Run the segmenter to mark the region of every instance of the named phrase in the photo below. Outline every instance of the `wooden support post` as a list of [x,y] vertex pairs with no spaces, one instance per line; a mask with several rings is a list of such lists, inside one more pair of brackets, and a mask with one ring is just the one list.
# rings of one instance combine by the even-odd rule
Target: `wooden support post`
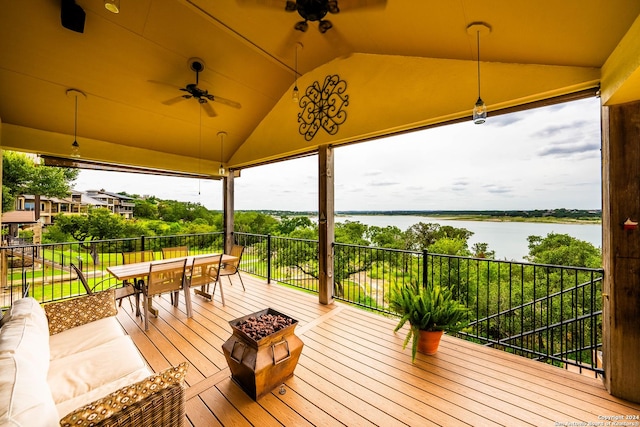
[[[1,250],[0,263],[0,287],[4,290],[8,286],[7,280],[8,268],[7,261],[7,250]],[[2,174],[3,150],[0,148],[0,183],[2,183],[3,176]],[[0,236],[0,246],[4,246],[4,238],[7,236]],[[2,122],[0,119],[0,146],[1,148],[1,133]],[[0,209],[0,230],[2,230],[1,213],[2,209]],[[0,206],[2,206],[2,193],[0,190]]]
[[319,252],[318,256],[319,274],[319,302],[322,304],[331,304],[333,301],[333,252],[334,230],[334,171],[333,148],[327,145],[319,147],[319,220],[318,224],[319,242]]
[[234,229],[234,183],[234,174],[232,170],[227,175],[223,180],[223,218],[224,240],[224,252],[229,254],[234,243],[233,231]]
[[605,375],[604,382],[610,393],[616,397],[640,403],[640,228],[625,221],[640,222],[640,101],[628,104],[603,107],[602,128],[603,247],[603,265],[605,273],[603,287],[603,360]]

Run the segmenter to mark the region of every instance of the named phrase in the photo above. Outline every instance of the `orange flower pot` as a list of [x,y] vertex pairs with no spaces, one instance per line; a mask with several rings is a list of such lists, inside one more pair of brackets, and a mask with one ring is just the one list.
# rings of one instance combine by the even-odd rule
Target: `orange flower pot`
[[432,355],[436,353],[438,349],[440,341],[444,331],[429,331],[421,330],[419,333],[418,347],[417,348],[419,352],[428,355]]

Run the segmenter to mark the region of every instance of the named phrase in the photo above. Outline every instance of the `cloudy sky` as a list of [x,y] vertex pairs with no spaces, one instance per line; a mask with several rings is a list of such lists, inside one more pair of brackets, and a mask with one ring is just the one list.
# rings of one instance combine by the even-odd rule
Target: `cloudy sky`
[[[591,98],[569,103],[497,117],[490,117],[483,126],[468,122],[335,149],[335,210],[520,210],[558,208],[601,209],[600,115],[599,99]],[[236,179],[236,209],[317,210],[317,156],[242,170],[241,178]],[[101,189],[114,192],[125,191],[130,194],[154,195],[162,199],[198,202],[209,208],[218,210],[222,208],[222,182],[82,170],[75,186],[76,190]]]

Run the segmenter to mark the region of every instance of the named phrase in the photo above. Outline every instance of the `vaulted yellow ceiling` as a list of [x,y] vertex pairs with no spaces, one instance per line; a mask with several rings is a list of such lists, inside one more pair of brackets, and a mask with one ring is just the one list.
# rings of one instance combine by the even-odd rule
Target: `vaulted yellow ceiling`
[[[0,16],[0,145],[4,148],[69,158],[73,139],[75,98],[65,94],[71,87],[87,94],[79,99],[77,133],[83,159],[216,176],[221,161],[229,168],[241,168],[315,151],[319,145],[349,143],[470,117],[477,94],[477,38],[466,29],[473,22],[487,22],[492,32],[481,35],[481,94],[491,114],[497,111],[602,86],[603,103],[619,103],[640,99],[640,2],[633,0],[545,0],[521,3],[510,0],[478,1],[338,0],[342,12],[327,15],[334,27],[322,35],[313,22],[305,34],[292,29],[301,18],[294,12],[284,12],[285,0],[121,0],[121,13],[113,14],[104,9],[102,0],[76,0],[86,14],[83,34],[62,27],[59,0],[3,1]],[[241,109],[217,101],[209,102],[217,115],[212,118],[194,98],[174,102],[182,93],[179,88],[195,81],[195,74],[189,67],[189,58],[201,58],[205,65],[197,86],[216,96],[240,103]],[[290,95],[295,83],[296,47],[300,103],[294,103]],[[314,128],[319,103],[327,115],[320,127]],[[314,89],[304,98],[309,87],[330,88],[316,100]],[[221,154],[219,132],[227,132]]]

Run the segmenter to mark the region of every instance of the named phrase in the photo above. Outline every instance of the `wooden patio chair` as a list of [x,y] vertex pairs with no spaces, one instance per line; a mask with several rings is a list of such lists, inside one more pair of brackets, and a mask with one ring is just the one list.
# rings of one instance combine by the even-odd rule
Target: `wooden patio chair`
[[[176,247],[172,247],[162,248],[163,259],[167,259],[184,257],[188,257],[188,246],[178,246]],[[171,298],[172,305],[174,302],[174,297],[172,293]],[[177,301],[175,303],[177,306]]]
[[172,247],[162,248],[163,259],[177,258],[184,257],[188,256],[188,247],[186,246],[178,246],[176,247]]
[[128,298],[133,312],[134,306],[130,299],[131,295],[136,297],[136,316],[139,312],[138,299],[139,301],[139,291],[134,286],[129,283],[123,282],[123,286],[117,286],[117,284],[104,289],[100,285],[104,282],[113,278],[109,278],[105,279],[95,284],[93,288],[89,286],[87,278],[84,274],[75,264],[71,263],[70,266],[75,272],[78,279],[84,287],[88,295],[93,295],[98,287],[100,292],[115,287],[115,298],[120,307],[124,298]]
[[[176,260],[170,260],[151,262],[147,283],[143,287],[143,293],[144,299],[143,303],[145,322],[145,331],[148,330],[149,307],[149,302],[154,295],[158,295],[170,292],[175,295],[173,305],[177,306],[178,300],[177,296],[178,292],[184,288],[184,279],[186,263],[186,258]],[[185,296],[188,308],[190,304],[190,295],[186,291]]]
[[[153,261],[155,257],[154,251],[150,250],[142,250],[144,251],[139,251],[123,252],[122,255],[123,264],[131,264],[140,262],[144,262]],[[141,315],[139,308],[139,302],[140,294],[142,286],[140,282],[145,279],[142,277],[132,279],[134,283],[130,283],[127,279],[123,281],[124,284],[133,286],[139,291],[136,294],[136,308],[137,306],[136,316]]]
[[[237,274],[240,279],[244,291],[245,289],[244,284],[241,277],[239,267],[244,250],[244,246],[240,245],[233,245],[229,254],[237,258],[237,260],[232,262],[224,263],[221,269],[220,268],[219,276],[227,276],[232,286],[232,284],[230,276]],[[215,291],[215,283],[214,285],[214,293]]]
[[[218,280],[218,276],[222,257],[222,253],[217,255],[210,255],[194,257],[193,261],[190,268],[190,272],[187,282],[188,286],[185,287],[185,292],[189,292],[191,287],[200,287],[200,289],[194,289],[195,293],[212,301],[215,290],[215,284]],[[187,316],[191,318],[191,304],[190,299],[187,302]],[[222,304],[225,305],[223,290],[221,285],[220,289]],[[210,295],[208,292],[211,284],[214,284],[214,291]]]
[[146,250],[142,251],[124,252],[122,254],[123,264],[129,264],[136,263],[140,262],[153,261],[155,257],[154,252],[150,250]]

